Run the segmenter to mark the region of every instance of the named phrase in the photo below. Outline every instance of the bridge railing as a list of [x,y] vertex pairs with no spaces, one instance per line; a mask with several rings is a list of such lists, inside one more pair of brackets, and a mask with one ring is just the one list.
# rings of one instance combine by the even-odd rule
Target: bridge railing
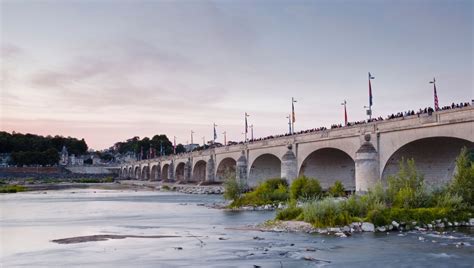
[[210,155],[211,153],[238,152],[247,149],[285,145],[290,143],[299,142],[312,141],[321,139],[345,137],[349,136],[360,135],[362,127],[367,132],[373,132],[388,131],[417,125],[421,125],[429,123],[447,123],[455,121],[474,121],[474,106],[467,107],[459,108],[448,110],[437,111],[430,114],[425,113],[421,114],[402,117],[386,120],[376,121],[339,128],[321,130],[292,135],[278,137],[249,142],[243,144],[241,143],[234,145],[212,148],[205,150],[184,153],[177,155],[171,155],[158,157],[151,159],[142,160],[126,164],[126,166],[162,161],[169,161],[177,157],[182,158],[191,158]]

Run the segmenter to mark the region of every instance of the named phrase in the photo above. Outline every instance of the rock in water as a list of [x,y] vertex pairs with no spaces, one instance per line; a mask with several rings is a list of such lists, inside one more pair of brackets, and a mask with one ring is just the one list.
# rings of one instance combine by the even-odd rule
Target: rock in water
[[373,232],[375,231],[375,227],[374,224],[367,222],[363,222],[361,227],[362,229],[362,231],[367,232]]
[[397,221],[392,221],[392,224],[391,225],[396,228],[400,227],[399,226],[399,223],[395,222]]
[[474,218],[470,218],[469,220],[469,224],[470,226],[474,226]]

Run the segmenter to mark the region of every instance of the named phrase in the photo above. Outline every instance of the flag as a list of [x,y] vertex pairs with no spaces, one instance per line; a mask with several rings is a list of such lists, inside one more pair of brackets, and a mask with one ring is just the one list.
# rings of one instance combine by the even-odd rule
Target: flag
[[373,104],[373,97],[372,93],[371,82],[370,80],[374,79],[376,77],[371,76],[370,72],[368,73],[369,83],[369,106],[372,106]]
[[344,104],[344,109],[345,123],[346,127],[348,123],[348,121],[347,112],[345,102]]
[[439,110],[439,103],[437,93],[435,81],[435,78],[432,79],[434,80],[429,83],[433,83],[434,87],[434,103],[435,111]]
[[217,138],[216,125],[215,123],[214,126],[214,142]]
[[248,125],[247,118],[248,116],[246,112],[245,115],[245,133],[248,133]]
[[294,124],[295,120],[295,115],[294,106],[294,102],[295,102],[297,101],[292,98],[292,121]]

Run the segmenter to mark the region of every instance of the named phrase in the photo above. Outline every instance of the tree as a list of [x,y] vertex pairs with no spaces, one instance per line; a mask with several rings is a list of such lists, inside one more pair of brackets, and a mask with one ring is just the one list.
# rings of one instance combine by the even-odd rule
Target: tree
[[474,161],[469,157],[472,155],[465,146],[461,151],[461,152],[456,161],[456,172],[449,188],[451,193],[461,196],[464,202],[474,207]]
[[178,144],[176,147],[176,152],[177,154],[186,152],[186,150],[184,146],[182,144]]

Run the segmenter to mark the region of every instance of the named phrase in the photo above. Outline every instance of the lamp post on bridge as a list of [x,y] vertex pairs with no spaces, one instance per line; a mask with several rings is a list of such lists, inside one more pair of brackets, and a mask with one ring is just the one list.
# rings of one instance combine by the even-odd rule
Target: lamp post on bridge
[[226,133],[226,132],[225,130],[222,134],[224,135],[224,146],[227,146]]

